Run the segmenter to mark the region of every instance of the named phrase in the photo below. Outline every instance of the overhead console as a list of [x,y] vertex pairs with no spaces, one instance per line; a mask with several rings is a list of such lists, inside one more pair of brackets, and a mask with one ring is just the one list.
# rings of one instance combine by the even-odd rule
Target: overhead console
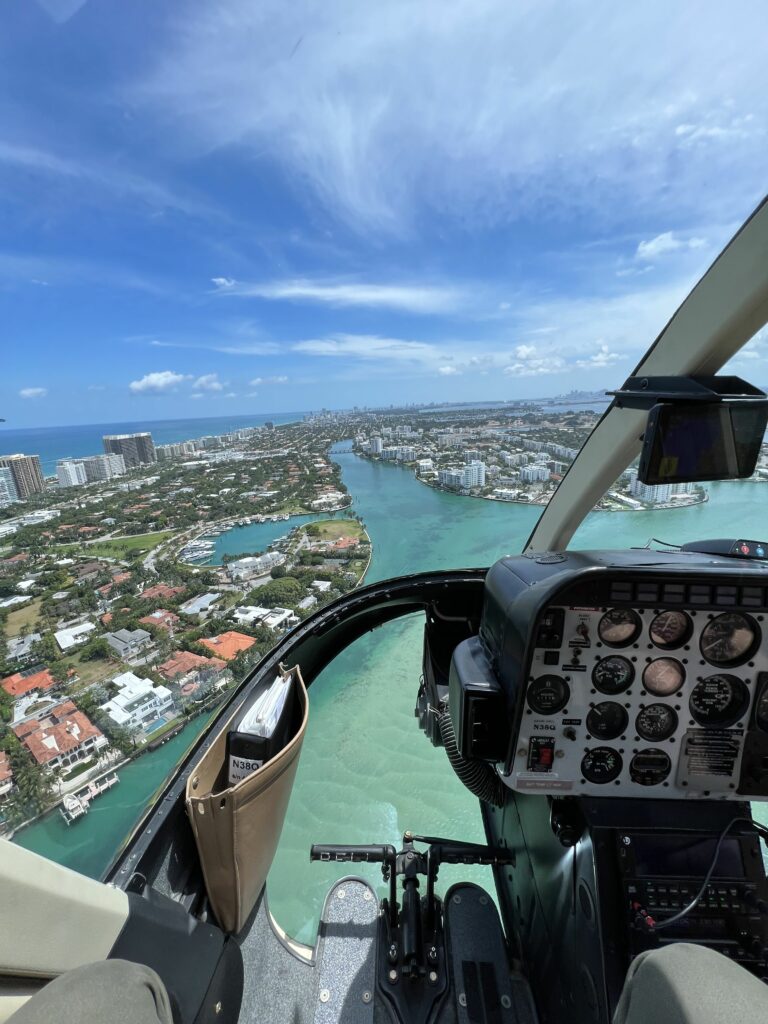
[[643,551],[548,553],[502,559],[488,571],[480,633],[458,646],[451,665],[449,707],[460,751],[465,758],[495,763],[505,785],[518,792],[564,795],[721,800],[768,799],[768,568],[763,564],[688,552],[665,553]]

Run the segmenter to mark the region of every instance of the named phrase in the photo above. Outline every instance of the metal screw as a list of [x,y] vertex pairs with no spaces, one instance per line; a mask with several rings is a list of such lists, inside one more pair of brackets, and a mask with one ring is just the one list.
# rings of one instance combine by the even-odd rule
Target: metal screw
[[330,997],[330,991],[327,989],[321,989],[319,996],[321,1003],[325,1003],[329,1001]]
[[461,903],[461,897],[458,895],[454,895],[453,897],[453,901],[456,905]]
[[485,896],[480,896],[479,899],[479,903],[482,905],[487,905],[488,901],[487,897]]
[[363,898],[365,901],[369,901],[373,898],[372,893],[368,890],[366,889],[363,894]]
[[466,1007],[467,1001],[466,994],[462,992],[459,994],[458,999],[459,1003],[462,1007]]
[[438,979],[438,975],[436,971],[431,971],[428,976],[431,984],[435,984]]
[[346,894],[344,889],[340,889],[337,893],[337,897],[340,899],[344,899]]
[[501,1006],[508,1010],[511,1006],[511,998],[507,995],[501,995]]
[[363,1002],[367,1004],[371,1002],[372,996],[371,991],[364,991],[362,997]]
[[388,976],[390,983],[395,983],[398,977],[397,972],[395,969],[389,971]]

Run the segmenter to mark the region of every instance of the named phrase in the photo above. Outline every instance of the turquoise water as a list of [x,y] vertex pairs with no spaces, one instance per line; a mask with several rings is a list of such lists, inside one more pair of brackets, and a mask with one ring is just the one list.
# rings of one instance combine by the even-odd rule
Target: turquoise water
[[[310,724],[279,850],[267,884],[271,909],[284,928],[300,939],[312,941],[325,892],[337,873],[329,864],[309,864],[308,852],[311,842],[397,842],[405,828],[471,840],[482,840],[477,803],[452,775],[442,750],[434,749],[418,730],[413,712],[420,671],[421,622],[416,618],[383,626],[342,653],[312,686]],[[344,480],[354,498],[353,508],[363,517],[375,547],[368,581],[430,569],[487,565],[500,556],[520,552],[538,515],[537,508],[477,500],[435,491],[419,483],[408,470],[359,458],[349,451],[336,451]],[[70,829],[51,818],[24,831],[19,842],[94,876],[105,869],[121,839],[191,738],[198,721],[181,736],[121,772],[121,785],[101,798],[88,818]],[[576,535],[574,547],[641,546],[652,536],[671,542],[704,537],[760,534],[768,487],[746,482],[711,485],[709,503],[687,509],[592,514]],[[464,869],[445,867],[440,874],[443,887],[469,873]],[[491,888],[490,874],[479,868],[472,877]],[[289,523],[268,524],[285,528]]]
[[17,834],[14,842],[82,873],[97,878],[101,876],[134,823],[178,762],[209,721],[212,713],[208,712],[197,717],[181,732],[154,751],[149,752],[118,770],[120,783],[95,800],[87,816],[68,826],[57,809]]
[[299,515],[292,516],[287,520],[271,521],[251,524],[241,527],[236,527],[221,534],[215,540],[215,546],[210,558],[199,565],[220,565],[225,554],[259,553],[267,550],[269,544],[285,536],[296,527],[331,518],[343,518],[350,515],[346,512]]

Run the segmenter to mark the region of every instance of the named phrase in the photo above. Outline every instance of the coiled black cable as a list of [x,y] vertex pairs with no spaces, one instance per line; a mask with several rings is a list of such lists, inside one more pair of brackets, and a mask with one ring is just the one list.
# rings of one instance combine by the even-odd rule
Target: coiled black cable
[[479,799],[495,806],[504,806],[504,785],[492,766],[484,762],[467,760],[459,751],[453,726],[449,711],[446,709],[436,713],[441,736],[449,761],[455,773],[462,783]]

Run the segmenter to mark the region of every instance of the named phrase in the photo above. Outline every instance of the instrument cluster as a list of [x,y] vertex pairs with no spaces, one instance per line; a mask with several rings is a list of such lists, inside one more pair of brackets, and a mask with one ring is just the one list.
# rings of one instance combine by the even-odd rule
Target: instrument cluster
[[516,790],[562,794],[737,799],[745,738],[750,720],[768,721],[768,674],[768,644],[763,645],[764,615],[737,610],[668,609],[657,607],[574,607],[553,605],[538,618],[517,742],[505,782]]

